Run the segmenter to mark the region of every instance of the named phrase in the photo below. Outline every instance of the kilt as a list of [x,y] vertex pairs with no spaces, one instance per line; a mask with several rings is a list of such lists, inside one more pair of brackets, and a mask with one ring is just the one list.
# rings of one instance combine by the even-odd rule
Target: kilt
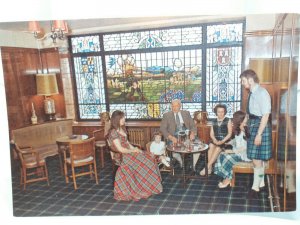
[[218,158],[216,164],[215,162],[214,173],[217,175],[225,179],[226,178],[232,179],[232,169],[233,165],[243,160],[241,158],[239,155],[235,154],[229,154],[221,152],[221,153]]
[[123,154],[123,160],[116,173],[114,185],[114,199],[119,200],[127,201],[132,200],[137,201],[143,198],[147,198],[154,194],[158,194],[162,192],[163,188],[162,188],[160,172],[153,156],[149,153],[131,153],[127,154]]
[[259,118],[251,119],[251,117],[248,121],[248,125],[250,136],[247,140],[247,156],[249,159],[266,160],[270,159],[272,156],[272,135],[271,124],[268,122],[262,134],[262,138],[261,145],[257,146],[254,144],[254,140],[257,134],[259,127],[261,119]]
[[[282,161],[285,160],[285,149],[286,131],[286,121],[284,116],[281,116],[279,120],[278,139],[278,160]],[[287,160],[290,161],[295,161],[296,159],[296,145],[294,145],[288,144],[287,148]],[[296,118],[295,116],[291,116],[290,119],[291,119],[290,126],[293,126],[293,130],[296,131],[296,127],[297,123]],[[290,138],[288,136],[288,143]]]

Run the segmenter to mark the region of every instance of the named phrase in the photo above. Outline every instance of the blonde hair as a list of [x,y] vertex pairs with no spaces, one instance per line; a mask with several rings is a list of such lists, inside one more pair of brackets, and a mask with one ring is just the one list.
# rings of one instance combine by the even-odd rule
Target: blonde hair
[[104,123],[110,120],[110,116],[109,112],[103,112],[99,114],[100,117],[100,121]]

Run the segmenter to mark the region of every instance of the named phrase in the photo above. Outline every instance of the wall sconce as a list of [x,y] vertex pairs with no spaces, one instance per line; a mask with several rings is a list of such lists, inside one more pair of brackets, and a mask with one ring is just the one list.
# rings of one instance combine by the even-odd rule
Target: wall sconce
[[38,74],[36,75],[37,95],[43,95],[45,96],[44,105],[44,109],[47,116],[48,114],[49,120],[55,120],[55,107],[54,100],[49,97],[50,96],[55,94],[59,94],[57,85],[56,74]]
[[51,33],[46,34],[42,37],[40,38],[38,37],[41,32],[42,34],[42,30],[38,21],[30,21],[28,25],[28,27],[29,31],[33,33],[35,38],[39,40],[41,40],[48,36],[49,37],[51,37],[53,41],[53,43],[56,43],[56,40],[57,38],[61,40],[65,39],[66,35],[69,32],[67,22],[66,22],[63,20],[56,20],[50,22],[51,28]]

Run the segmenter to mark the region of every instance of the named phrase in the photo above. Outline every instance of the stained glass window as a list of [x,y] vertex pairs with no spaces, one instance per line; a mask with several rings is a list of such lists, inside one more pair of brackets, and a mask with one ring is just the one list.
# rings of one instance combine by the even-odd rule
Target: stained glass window
[[[240,109],[241,95],[241,87],[239,79],[242,64],[242,48],[243,22],[223,24],[204,24],[181,27],[102,34],[78,37],[71,37],[78,104],[79,119],[98,119],[99,112],[121,110],[125,112],[128,119],[157,119],[162,118],[163,114],[170,110],[170,102],[174,99],[181,99],[183,109],[190,111],[191,115],[198,110],[204,110],[208,112],[210,117],[214,117],[213,108],[217,103],[225,103],[228,108],[228,117],[232,116],[233,112]],[[103,50],[99,48],[103,39]],[[203,29],[207,33],[202,33]]]
[[202,43],[202,26],[197,26],[195,27],[191,27],[167,29],[151,30],[136,32],[131,32],[112,34],[107,34],[103,36],[104,42],[104,47],[105,51],[127,50],[132,49],[157,48],[161,47],[182,46],[194,45]]
[[88,36],[78,37],[74,37],[71,39],[72,49],[72,53],[78,53],[95,52],[99,52],[100,50],[100,45],[99,36],[97,35],[95,36]]
[[242,47],[229,47],[227,48],[210,48],[207,50],[206,79],[206,109],[210,118],[217,116],[213,113],[213,109],[216,103],[224,103],[227,107],[227,115],[232,116],[235,111],[240,108],[241,96],[241,87],[239,77],[241,70]]
[[213,25],[207,26],[207,43],[225,43],[236,42],[240,42],[242,41],[243,33],[243,24],[241,23],[233,23],[235,24],[231,24]]
[[145,103],[145,107],[138,106],[137,109],[140,109],[140,113],[139,118],[149,119],[162,117],[162,115],[169,107],[160,107],[160,104],[164,105],[177,98],[182,100],[186,104],[190,104],[191,111],[195,111],[201,107],[201,80],[202,52],[199,50],[179,50],[177,51],[172,51],[149,53],[139,53],[124,55],[107,55],[106,58],[108,97],[110,104],[120,104],[126,102],[131,109],[127,108],[126,111],[130,110],[131,112],[128,117],[135,117],[135,104]]
[[82,118],[89,119],[93,119],[98,118],[99,112],[106,111],[106,107],[104,83],[102,69],[101,61],[101,57],[97,56],[91,56],[87,57],[76,57],[74,58],[76,86],[77,92],[77,96],[79,108],[79,113]]

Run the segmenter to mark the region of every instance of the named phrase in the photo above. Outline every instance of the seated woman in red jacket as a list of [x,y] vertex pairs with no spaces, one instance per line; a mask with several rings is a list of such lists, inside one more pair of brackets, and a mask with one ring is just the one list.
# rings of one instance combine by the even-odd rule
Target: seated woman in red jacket
[[124,112],[117,110],[113,112],[111,119],[111,127],[108,134],[108,139],[111,144],[111,147],[122,154],[121,164],[116,173],[114,185],[114,198],[117,200],[126,200],[124,201],[132,200],[137,201],[143,198],[147,198],[154,194],[158,194],[162,192],[161,176],[153,154],[144,152],[138,148],[133,146],[128,142],[126,129],[125,128],[125,117]]

